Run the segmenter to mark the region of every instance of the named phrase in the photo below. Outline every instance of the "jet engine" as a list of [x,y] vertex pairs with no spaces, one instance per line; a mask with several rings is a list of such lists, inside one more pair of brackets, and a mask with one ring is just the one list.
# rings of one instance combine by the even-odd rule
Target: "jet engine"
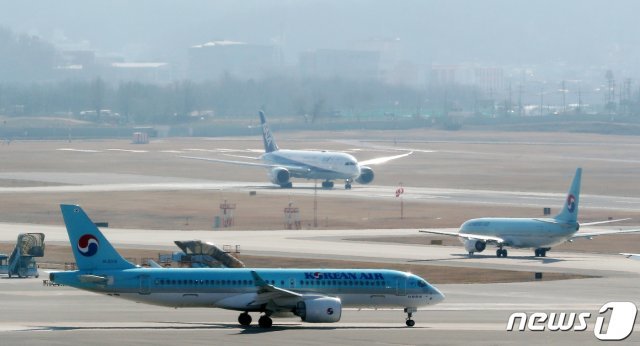
[[270,181],[274,184],[280,185],[283,186],[288,184],[289,182],[290,177],[290,173],[286,168],[280,167],[276,167],[269,171],[269,175]]
[[479,253],[485,250],[486,246],[486,242],[484,242],[480,240],[473,239],[469,239],[464,241],[464,245],[467,252],[474,253],[472,252],[477,252]]
[[340,299],[329,297],[320,297],[318,298],[310,299],[298,302],[295,309],[294,314],[300,317],[304,322],[317,323],[324,323],[337,322],[340,320],[341,316],[342,305]]
[[360,169],[361,170],[361,174],[356,178],[356,182],[360,183],[361,184],[368,184],[372,182],[374,178],[374,171],[369,167],[365,166],[361,166]]

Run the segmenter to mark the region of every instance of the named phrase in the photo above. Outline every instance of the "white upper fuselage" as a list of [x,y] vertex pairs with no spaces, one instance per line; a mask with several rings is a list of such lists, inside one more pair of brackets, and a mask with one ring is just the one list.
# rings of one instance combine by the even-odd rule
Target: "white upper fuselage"
[[578,230],[578,223],[562,223],[550,218],[479,218],[469,220],[463,223],[459,230],[459,234],[469,234],[496,237],[504,239],[506,245],[517,248],[542,248],[551,247],[563,243],[572,237]]
[[334,180],[342,179],[347,180],[352,180],[360,176],[361,171],[356,158],[351,155],[341,152],[323,151],[290,150],[282,149],[261,155],[260,157],[266,164],[281,165],[285,167],[295,166],[301,169],[289,170],[292,177],[311,179]]

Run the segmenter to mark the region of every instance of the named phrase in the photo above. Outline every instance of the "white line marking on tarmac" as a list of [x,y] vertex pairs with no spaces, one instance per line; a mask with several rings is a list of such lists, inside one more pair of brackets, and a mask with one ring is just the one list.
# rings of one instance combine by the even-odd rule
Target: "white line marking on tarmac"
[[83,149],[65,148],[58,148],[57,151],[67,151],[78,152],[93,153],[97,153],[102,151],[97,150]]
[[105,149],[108,151],[116,151],[123,152],[140,153],[145,153],[149,151],[143,150],[138,150],[120,149],[114,148],[112,149]]

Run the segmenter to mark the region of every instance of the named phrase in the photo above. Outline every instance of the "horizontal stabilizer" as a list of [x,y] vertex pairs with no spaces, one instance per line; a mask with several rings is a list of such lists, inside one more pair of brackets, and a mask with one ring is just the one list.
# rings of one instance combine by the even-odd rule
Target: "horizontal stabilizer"
[[620,253],[620,255],[622,255],[626,257],[627,258],[635,260],[640,260],[640,254],[626,253]]
[[106,277],[94,275],[90,275],[86,274],[88,275],[79,275],[78,278],[80,282],[84,283],[103,284],[107,284],[108,280]]

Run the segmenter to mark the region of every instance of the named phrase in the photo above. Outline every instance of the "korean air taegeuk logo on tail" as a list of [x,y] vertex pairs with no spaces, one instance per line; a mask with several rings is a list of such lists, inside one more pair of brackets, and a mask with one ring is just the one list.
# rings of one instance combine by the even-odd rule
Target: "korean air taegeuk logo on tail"
[[570,194],[567,198],[567,208],[569,212],[573,213],[575,209],[575,203],[576,199],[574,195]]
[[80,254],[86,257],[90,257],[96,254],[98,250],[99,246],[99,242],[96,237],[90,234],[85,234],[79,238],[77,245],[77,249]]

